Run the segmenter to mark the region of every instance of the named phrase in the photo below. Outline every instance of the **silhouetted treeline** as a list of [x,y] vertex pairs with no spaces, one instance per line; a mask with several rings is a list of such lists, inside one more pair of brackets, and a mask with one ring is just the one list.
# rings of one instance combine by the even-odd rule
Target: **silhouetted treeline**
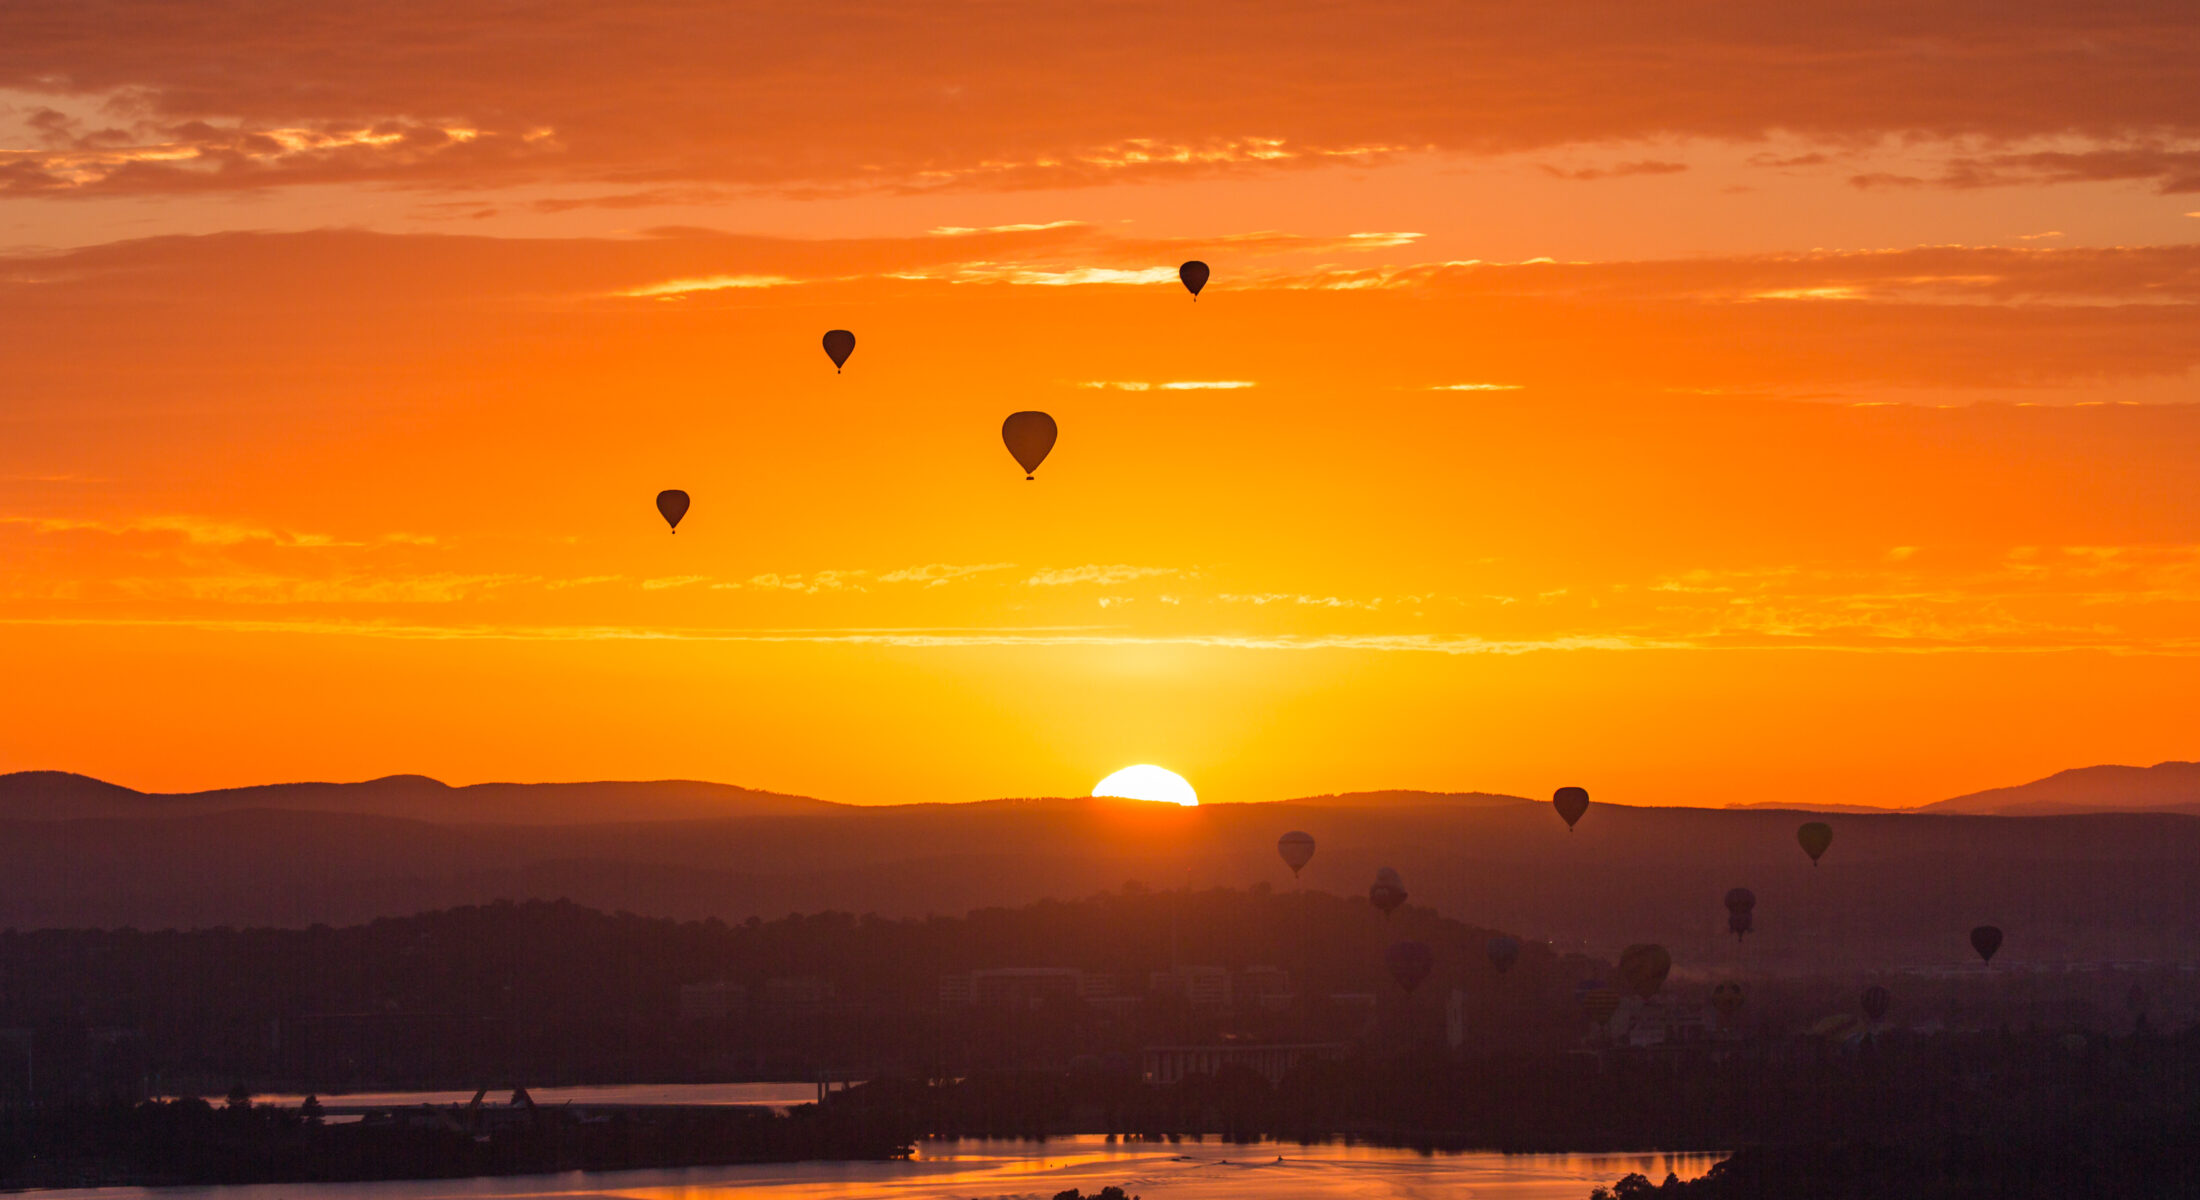
[[806,1106],[787,1112],[731,1107],[637,1110],[580,1116],[570,1109],[398,1109],[351,1123],[324,1123],[295,1109],[236,1103],[217,1108],[199,1099],[16,1111],[0,1116],[0,1187],[214,1184],[426,1178],[825,1159],[901,1157],[908,1153],[913,1134],[878,1113]]
[[[1143,1049],[1157,1045],[1321,1043],[1379,1057],[1407,1044],[1431,1044],[1437,1058],[1542,1060],[1599,1047],[1574,993],[1583,980],[1614,981],[1611,964],[1532,943],[1502,976],[1485,958],[1490,930],[1446,919],[1412,902],[1386,920],[1360,898],[1256,889],[1160,893],[1132,887],[1084,899],[910,921],[827,913],[737,924],[645,918],[550,901],[456,909],[344,928],[0,933],[0,1102],[125,1099],[224,1092],[237,1081],[264,1092],[813,1078],[814,1073],[915,1079],[1023,1070],[1141,1073]],[[2122,1031],[2150,1011],[2156,1028],[2182,1028],[2193,1016],[2194,977],[2175,970],[2043,974],[1969,968],[1944,977],[1846,976],[1765,979],[1742,970],[1732,949],[1707,962],[1682,958],[1643,1022],[1671,1023],[1680,1041],[1772,1043],[1841,1013],[1853,1020],[1863,985],[1882,981],[1894,997],[1889,1023],[1913,1028]],[[1431,945],[1436,969],[1410,996],[1385,970],[1384,950],[1403,938]],[[1714,980],[1743,978],[1748,1001],[1729,1029],[1710,1027],[1703,1002]],[[972,977],[988,968],[1075,968],[1059,978]],[[1203,968],[1219,994],[1168,974],[1172,967]]]
[[[1083,1054],[1131,1059],[1150,1042],[1358,1037],[1376,1016],[1440,1023],[1443,999],[1454,986],[1477,995],[1483,1036],[1556,1049],[1580,1035],[1569,988],[1598,965],[1532,946],[1502,982],[1481,958],[1490,932],[1411,907],[1386,922],[1359,899],[1253,890],[1154,894],[1135,887],[1086,899],[912,921],[829,913],[733,924],[606,914],[563,902],[508,903],[438,912],[345,928],[160,931],[51,930],[0,934],[0,1097],[53,1099],[221,1092],[241,1079],[260,1092],[799,1078],[821,1071],[918,1076],[995,1068],[1063,1066]],[[1276,969],[1290,1002],[1200,1005],[1150,984],[1173,964]],[[996,968],[1077,967],[1093,996],[1034,995],[1005,1002],[942,1001],[942,978]],[[1438,971],[1409,1003],[1382,968],[1382,951],[1396,938],[1423,939],[1443,950]],[[683,1012],[682,987],[718,992]],[[1338,1008],[1334,994],[1366,997]]]

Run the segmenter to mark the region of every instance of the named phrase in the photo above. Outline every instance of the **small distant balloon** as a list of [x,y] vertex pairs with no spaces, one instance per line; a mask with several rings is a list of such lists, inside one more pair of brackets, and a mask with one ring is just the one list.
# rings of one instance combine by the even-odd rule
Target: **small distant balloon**
[[1734,1017],[1744,1005],[1744,993],[1740,984],[1732,981],[1723,981],[1713,986],[1711,993],[1711,1005],[1724,1024],[1731,1024]]
[[1277,845],[1278,853],[1296,878],[1313,856],[1316,846],[1315,839],[1309,834],[1302,831],[1292,831],[1280,836]]
[[1725,896],[1725,905],[1729,913],[1729,930],[1739,939],[1753,930],[1753,911],[1757,899],[1750,889],[1737,887],[1730,890]]
[[1822,822],[1808,822],[1799,827],[1797,834],[1797,841],[1810,858],[1814,866],[1830,846],[1833,836],[1830,826]]
[[1565,820],[1570,832],[1585,813],[1589,803],[1589,795],[1584,788],[1570,786],[1558,788],[1552,800],[1556,812]]
[[827,331],[823,336],[822,343],[825,351],[836,367],[836,373],[843,367],[855,348],[855,337],[851,331],[840,329]]
[[1056,442],[1058,430],[1054,419],[1046,413],[1037,411],[1015,412],[1005,419],[1002,428],[1002,438],[1010,453],[1027,473],[1027,481],[1032,480],[1036,470],[1047,457]]
[[1203,261],[1192,260],[1181,264],[1179,271],[1179,277],[1183,284],[1191,293],[1195,301],[1210,277],[1210,269]]
[[1385,954],[1386,964],[1394,980],[1408,993],[1413,992],[1430,975],[1433,965],[1433,952],[1427,944],[1419,941],[1403,941],[1392,944]]
[[1670,953],[1662,946],[1654,944],[1635,944],[1624,949],[1619,960],[1619,973],[1630,991],[1647,1001],[1661,988],[1671,968]]
[[2003,933],[1998,927],[1990,925],[1981,925],[1970,932],[1970,943],[1985,964],[1989,964],[2003,942]]
[[1369,898],[1372,905],[1381,911],[1386,918],[1404,903],[1408,894],[1403,886],[1401,876],[1392,868],[1384,867],[1378,870],[1377,876],[1369,891]]
[[1500,975],[1507,973],[1518,960],[1521,953],[1521,946],[1518,940],[1510,936],[1501,935],[1490,938],[1486,947],[1487,960]]
[[675,534],[678,525],[690,507],[690,498],[685,491],[676,489],[661,491],[656,498],[656,507]]
[[1861,1007],[1866,1017],[1873,1022],[1878,1022],[1884,1018],[1891,1004],[1891,997],[1887,989],[1882,986],[1875,985],[1867,988],[1862,994]]

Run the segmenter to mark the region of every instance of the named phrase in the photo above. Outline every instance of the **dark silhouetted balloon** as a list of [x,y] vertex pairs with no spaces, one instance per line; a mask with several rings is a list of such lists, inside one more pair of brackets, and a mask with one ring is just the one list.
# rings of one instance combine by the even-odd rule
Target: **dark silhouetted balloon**
[[1413,991],[1430,975],[1433,965],[1433,952],[1427,944],[1417,941],[1404,941],[1391,944],[1385,956],[1386,964],[1394,980],[1409,994]]
[[1313,856],[1316,846],[1315,839],[1309,834],[1302,831],[1292,831],[1280,836],[1277,845],[1278,852],[1296,878]]
[[1003,441],[1014,458],[1027,473],[1027,481],[1032,479],[1037,468],[1046,458],[1056,442],[1058,431],[1054,419],[1044,412],[1024,411],[1012,414],[1004,420],[1002,431]]
[[1833,835],[1830,825],[1820,822],[1808,822],[1799,827],[1797,834],[1797,841],[1810,858],[1814,866],[1830,846]]
[[855,348],[855,336],[848,330],[835,329],[825,333],[822,340],[825,351],[836,367],[836,373],[843,367]]
[[1744,991],[1738,983],[1731,981],[1723,981],[1713,986],[1711,993],[1711,1006],[1721,1019],[1722,1023],[1729,1024],[1744,1005]]
[[1369,901],[1387,917],[1405,902],[1407,895],[1399,875],[1393,868],[1384,867],[1379,869],[1377,876],[1369,891]]
[[1973,929],[1970,933],[1970,943],[1985,963],[1989,964],[2003,942],[2003,933],[1997,926],[1983,925]]
[[1753,930],[1753,911],[1757,899],[1750,889],[1737,887],[1730,890],[1725,897],[1725,905],[1729,913],[1729,930],[1739,938]]
[[1210,271],[1208,265],[1201,261],[1193,260],[1181,264],[1179,271],[1180,279],[1196,300],[1210,277]]
[[1490,938],[1485,949],[1488,960],[1496,971],[1502,975],[1510,970],[1520,957],[1521,946],[1518,940],[1510,936],[1501,935]]
[[1861,1007],[1866,1017],[1876,1023],[1885,1017],[1892,999],[1889,993],[1883,986],[1873,985],[1864,991],[1861,998]]
[[1647,1000],[1656,994],[1668,975],[1671,965],[1670,955],[1664,947],[1654,944],[1635,944],[1624,949],[1619,960],[1619,971],[1623,981],[1631,992]]
[[656,498],[656,508],[676,534],[676,527],[690,508],[690,498],[685,491],[676,489],[661,491]]
[[1585,813],[1589,803],[1589,796],[1584,788],[1568,786],[1559,788],[1554,794],[1553,803],[1556,812],[1565,820],[1570,832]]

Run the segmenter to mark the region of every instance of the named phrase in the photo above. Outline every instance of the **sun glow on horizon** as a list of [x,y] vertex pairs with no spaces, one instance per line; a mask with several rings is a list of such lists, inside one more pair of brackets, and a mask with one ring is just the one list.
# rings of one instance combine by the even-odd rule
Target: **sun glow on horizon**
[[1199,802],[1195,790],[1183,777],[1165,768],[1148,764],[1140,764],[1124,768],[1106,777],[1093,787],[1092,796],[1169,803],[1185,806],[1197,806]]

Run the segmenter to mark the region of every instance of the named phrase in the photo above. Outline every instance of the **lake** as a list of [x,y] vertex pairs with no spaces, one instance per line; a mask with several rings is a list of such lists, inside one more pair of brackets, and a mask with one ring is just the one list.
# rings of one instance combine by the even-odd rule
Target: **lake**
[[1036,1142],[1007,1140],[925,1141],[914,1158],[903,1162],[802,1163],[602,1173],[374,1183],[222,1187],[85,1189],[68,1192],[72,1200],[134,1200],[138,1198],[226,1200],[999,1200],[1048,1197],[1073,1186],[1090,1194],[1112,1183],[1148,1200],[1417,1200],[1430,1196],[1524,1200],[1585,1200],[1592,1188],[1634,1171],[1660,1181],[1669,1170],[1687,1179],[1702,1175],[1722,1154],[1547,1155],[1443,1154],[1337,1144],[1302,1147],[1294,1143],[1107,1143],[1097,1135]]

